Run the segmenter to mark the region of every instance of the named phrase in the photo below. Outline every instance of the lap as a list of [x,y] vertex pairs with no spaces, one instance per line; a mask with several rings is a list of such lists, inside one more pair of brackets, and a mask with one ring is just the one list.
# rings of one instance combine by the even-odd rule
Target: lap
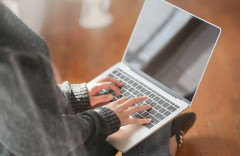
[[[171,122],[168,123],[168,124],[163,127],[158,131],[152,135],[136,146],[126,153],[123,153],[123,156],[134,156],[138,155],[143,156],[171,156],[170,152],[169,151],[169,146],[171,135]],[[116,155],[118,151],[107,142],[105,141],[104,143],[98,146],[97,146],[89,152],[89,156],[103,155],[108,156],[112,156]]]

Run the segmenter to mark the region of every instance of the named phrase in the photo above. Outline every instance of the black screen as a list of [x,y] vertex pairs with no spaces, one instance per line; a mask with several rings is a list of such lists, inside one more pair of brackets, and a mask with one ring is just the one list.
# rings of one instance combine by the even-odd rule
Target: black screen
[[155,79],[175,92],[190,101],[192,101],[195,92],[208,62],[220,32],[220,29],[204,21],[197,18],[192,15],[161,0],[146,0],[142,11],[137,22],[135,29],[130,40],[124,60],[135,68],[139,69]]

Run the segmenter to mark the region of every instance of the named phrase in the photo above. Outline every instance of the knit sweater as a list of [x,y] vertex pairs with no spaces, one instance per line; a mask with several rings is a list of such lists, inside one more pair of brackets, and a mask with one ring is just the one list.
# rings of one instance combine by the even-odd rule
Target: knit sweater
[[48,48],[44,40],[30,29],[7,8],[0,2],[0,155],[40,156],[86,155],[87,151],[106,140],[107,136],[117,131],[120,127],[120,123],[119,119],[114,112],[107,108],[103,107],[95,109],[91,109],[87,88],[85,83],[81,84],[72,84],[65,82],[58,86],[53,75]]

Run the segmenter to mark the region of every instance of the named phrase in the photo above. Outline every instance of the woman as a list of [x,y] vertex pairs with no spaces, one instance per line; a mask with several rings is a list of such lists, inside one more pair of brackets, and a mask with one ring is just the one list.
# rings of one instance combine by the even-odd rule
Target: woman
[[[99,91],[105,88],[109,88],[116,92],[116,94],[120,95],[119,87],[123,85],[119,80],[107,77],[102,79],[91,85],[85,83],[79,84],[71,84],[65,81],[62,85],[57,85],[52,71],[48,48],[44,40],[38,35],[31,30],[7,8],[0,1],[0,103],[0,155],[7,155],[41,156],[56,155],[114,155],[117,151],[105,141],[107,136],[119,130],[120,126],[124,126],[128,124],[143,124],[150,123],[152,119],[132,119],[128,116],[138,111],[151,109],[150,105],[135,107],[133,105],[146,99],[146,97],[139,97],[130,99],[122,98],[114,102],[111,102],[104,106],[92,109],[98,103],[112,101],[113,95],[96,95]],[[169,151],[169,142],[171,137],[172,142],[175,146],[182,143],[183,135],[194,124],[195,116],[192,112],[176,118],[173,122],[168,124],[157,132],[124,155],[134,155],[144,152],[144,155],[171,155]],[[174,147],[172,154],[177,150]]]

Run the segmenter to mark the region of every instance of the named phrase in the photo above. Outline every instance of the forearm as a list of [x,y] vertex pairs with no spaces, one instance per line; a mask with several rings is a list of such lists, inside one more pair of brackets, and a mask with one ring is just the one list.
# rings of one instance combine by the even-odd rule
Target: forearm
[[[51,67],[47,45],[43,40],[23,23],[9,10],[0,3],[0,54],[0,141],[4,146],[14,154],[24,156],[31,155],[42,156],[46,155],[61,156],[70,153],[74,154],[73,150],[79,146],[85,147],[89,149],[100,142],[104,141],[107,136],[113,132],[118,130],[120,125],[119,119],[113,112],[102,108],[101,110],[91,110],[81,113],[76,116],[61,115],[66,109],[66,103],[63,95],[55,81]],[[85,101],[83,96],[79,101]],[[83,149],[78,152],[81,153],[85,150]],[[70,85],[72,90],[75,88]]]
[[[4,143],[11,151],[17,155],[34,155],[38,156],[51,155],[57,156],[58,155],[74,154],[79,155],[84,153],[105,140],[107,136],[113,132],[118,130],[120,126],[119,120],[113,112],[104,108],[97,110],[91,110],[81,113],[76,116],[56,116],[47,110],[33,109],[23,109],[23,103],[13,104],[1,108],[0,135],[1,133],[0,141]],[[81,150],[74,150],[79,148],[77,147],[82,147]],[[20,112],[15,110],[23,110]]]
[[9,49],[0,48],[1,55],[0,58],[0,67],[2,67],[0,71],[0,133],[0,142],[4,144],[10,151],[17,155],[34,155],[38,156],[43,155],[64,155],[67,153],[74,153],[74,149],[80,147],[85,147],[85,149],[77,150],[77,152],[84,152],[103,141],[105,141],[106,137],[113,132],[118,130],[120,126],[120,121],[116,114],[105,108],[101,108],[93,110],[89,110],[79,114],[70,116],[66,115],[62,116],[62,107],[66,105],[64,98],[53,77],[53,73],[50,67],[49,61],[43,60],[47,58],[39,54],[30,55],[29,53],[21,52],[15,52]]

